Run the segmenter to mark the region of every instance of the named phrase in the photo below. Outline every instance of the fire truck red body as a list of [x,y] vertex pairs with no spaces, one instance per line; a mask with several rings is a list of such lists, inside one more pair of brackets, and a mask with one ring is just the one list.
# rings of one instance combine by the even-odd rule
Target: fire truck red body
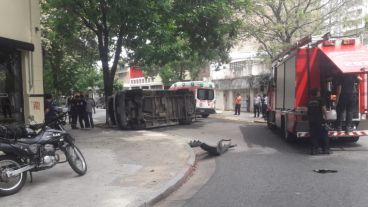
[[329,130],[329,137],[334,138],[344,137],[353,141],[357,141],[360,136],[368,135],[368,130],[365,130],[362,121],[366,119],[366,115],[368,110],[368,98],[367,94],[368,90],[367,80],[368,64],[368,49],[360,44],[358,40],[354,39],[342,39],[332,38],[327,35],[317,40],[311,37],[304,38],[291,48],[278,56],[273,62],[273,82],[269,88],[269,114],[267,122],[269,127],[281,129],[284,139],[288,141],[296,140],[296,138],[309,137],[309,130],[307,112],[307,104],[309,100],[309,89],[316,88],[320,89],[322,98],[327,100],[330,112],[333,112],[337,103],[333,103],[337,92],[337,85],[336,81],[337,77],[346,74],[355,74],[360,77],[361,81],[356,87],[358,91],[357,98],[353,115],[354,131],[347,133],[345,131],[335,131],[335,122],[337,121],[332,119],[327,121],[326,125]]

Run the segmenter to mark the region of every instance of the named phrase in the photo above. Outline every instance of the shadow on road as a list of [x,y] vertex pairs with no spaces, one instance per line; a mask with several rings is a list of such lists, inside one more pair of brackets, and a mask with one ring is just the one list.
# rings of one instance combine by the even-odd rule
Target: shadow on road
[[[240,126],[240,130],[243,136],[243,138],[248,148],[260,147],[263,148],[271,148],[276,150],[280,152],[292,153],[301,154],[309,154],[310,147],[309,149],[310,144],[309,139],[299,139],[292,143],[288,143],[283,140],[282,139],[278,131],[273,131],[269,129],[265,126],[257,125],[248,125],[244,126]],[[349,141],[335,140],[331,140],[330,145],[332,151],[368,151],[368,149],[362,147],[364,146],[358,142],[356,143]]]
[[207,124],[203,122],[203,119],[198,118],[190,124],[189,125],[185,124],[184,125],[180,124],[176,125],[166,126],[159,127],[148,129],[146,130],[153,130],[157,132],[168,132],[177,130],[178,128],[183,129],[199,129],[205,126]]

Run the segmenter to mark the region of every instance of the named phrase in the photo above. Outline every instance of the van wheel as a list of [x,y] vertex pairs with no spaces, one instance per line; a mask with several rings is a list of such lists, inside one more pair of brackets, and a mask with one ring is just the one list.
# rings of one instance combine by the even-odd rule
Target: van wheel
[[344,142],[354,143],[358,142],[358,141],[360,137],[345,137],[338,139]]
[[351,140],[351,142],[358,142],[360,137],[352,137]]
[[201,114],[202,118],[208,118],[209,116],[209,114],[202,114],[202,116]]

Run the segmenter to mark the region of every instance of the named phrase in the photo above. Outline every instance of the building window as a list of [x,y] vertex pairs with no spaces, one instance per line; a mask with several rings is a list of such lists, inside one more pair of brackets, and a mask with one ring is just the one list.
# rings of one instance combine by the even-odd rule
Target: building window
[[197,92],[197,98],[200,100],[213,100],[214,98],[214,90],[212,89],[198,89]]

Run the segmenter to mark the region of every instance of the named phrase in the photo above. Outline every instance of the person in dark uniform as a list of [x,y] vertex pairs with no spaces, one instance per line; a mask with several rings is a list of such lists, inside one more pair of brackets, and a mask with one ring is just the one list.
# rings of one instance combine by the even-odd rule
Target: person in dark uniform
[[77,111],[79,123],[81,128],[84,128],[84,122],[86,110],[85,111],[86,107],[86,103],[84,99],[84,96],[82,95],[81,94],[77,100],[77,104],[76,102],[77,107]]
[[343,120],[343,116],[346,111],[345,125],[346,127],[345,131],[347,132],[351,132],[353,127],[352,125],[353,113],[358,93],[357,86],[356,86],[359,82],[359,80],[357,76],[353,74],[345,74],[340,76],[338,79],[337,96],[336,101],[337,99],[337,123],[336,128],[337,132],[342,130]]
[[70,101],[70,107],[71,123],[71,128],[73,129],[77,129],[77,120],[78,116],[77,101],[79,99],[79,95],[78,97],[77,95],[73,97]]
[[70,95],[67,99],[67,103],[68,113],[67,111],[68,115],[68,121],[70,125],[72,122],[71,108],[71,104],[73,97],[71,96]]
[[53,101],[52,96],[51,94],[45,94],[44,108],[45,118],[45,123],[50,123],[52,121],[56,119],[57,115],[53,105]]
[[311,92],[311,98],[309,102],[308,103],[308,112],[309,126],[309,130],[311,138],[311,155],[314,155],[319,153],[319,148],[322,148],[322,153],[324,154],[328,154],[330,153],[329,146],[329,141],[327,131],[324,126],[324,118],[326,110],[326,107],[323,99],[321,98],[319,89],[312,89]]

